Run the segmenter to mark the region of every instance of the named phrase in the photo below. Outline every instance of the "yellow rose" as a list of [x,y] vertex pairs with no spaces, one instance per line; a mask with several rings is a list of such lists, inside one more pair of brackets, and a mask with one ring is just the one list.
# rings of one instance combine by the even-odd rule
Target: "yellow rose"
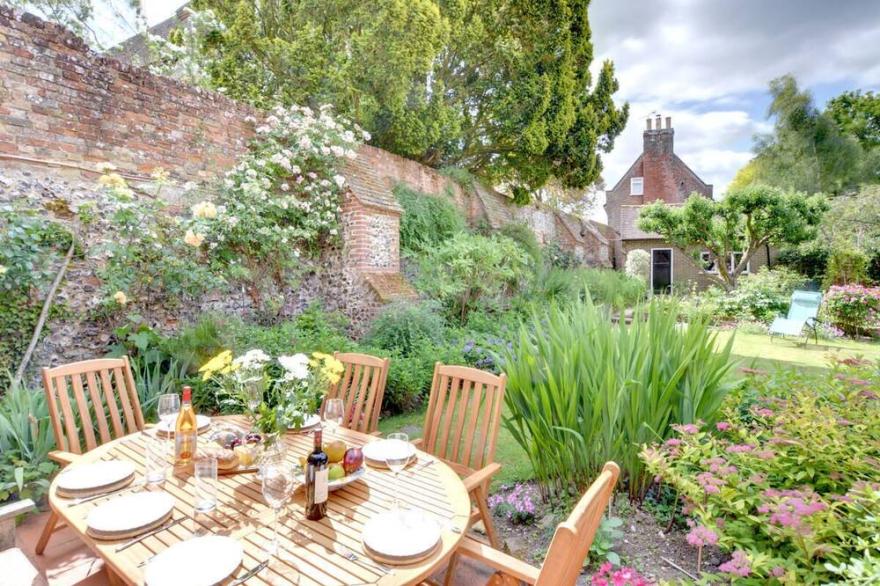
[[217,207],[211,202],[204,201],[192,206],[191,210],[194,217],[201,218],[213,219],[217,217]]
[[117,291],[113,296],[113,298],[120,306],[124,306],[128,303],[128,299],[125,293],[121,291]]
[[194,233],[191,229],[186,232],[184,239],[184,242],[189,245],[195,247],[200,247],[204,240],[204,235],[199,233]]

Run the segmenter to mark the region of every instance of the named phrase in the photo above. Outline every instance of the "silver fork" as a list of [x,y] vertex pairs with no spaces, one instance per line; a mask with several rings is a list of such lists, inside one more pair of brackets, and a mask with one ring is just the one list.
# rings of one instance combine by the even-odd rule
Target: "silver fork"
[[384,574],[393,574],[393,569],[383,565],[376,563],[369,559],[363,559],[352,551],[340,545],[340,550],[338,553],[350,561],[364,564]]

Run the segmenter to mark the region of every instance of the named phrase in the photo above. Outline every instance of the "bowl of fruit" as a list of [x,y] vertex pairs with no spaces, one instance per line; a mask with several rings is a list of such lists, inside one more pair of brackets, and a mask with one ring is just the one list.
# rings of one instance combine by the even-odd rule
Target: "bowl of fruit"
[[[254,466],[257,457],[259,444],[263,440],[259,433],[246,433],[238,428],[231,426],[225,426],[213,431],[209,439],[225,451],[221,452],[224,462],[229,462],[220,473],[229,473],[236,470],[248,469]],[[220,460],[218,456],[218,469]]]
[[[323,450],[327,455],[329,460],[328,481],[328,490],[334,491],[342,488],[364,476],[365,472],[363,453],[359,447],[348,447],[343,440],[334,440],[323,445]],[[306,456],[302,456],[299,461],[304,471],[306,465]],[[301,476],[298,481],[305,482]]]

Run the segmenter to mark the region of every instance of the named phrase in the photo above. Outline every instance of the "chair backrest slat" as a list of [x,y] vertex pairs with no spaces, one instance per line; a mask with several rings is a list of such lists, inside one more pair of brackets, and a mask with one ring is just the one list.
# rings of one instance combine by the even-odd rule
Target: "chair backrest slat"
[[424,449],[437,456],[469,468],[478,469],[491,462],[494,457],[496,439],[500,423],[501,409],[506,383],[506,375],[497,375],[469,367],[444,365],[438,362],[436,366],[424,426]]
[[333,357],[342,362],[345,368],[339,382],[330,389],[327,398],[340,398],[343,402],[345,411],[342,426],[359,432],[370,433],[376,431],[384,393],[390,359],[384,359],[364,354],[335,352]]
[[[144,420],[128,359],[124,357],[120,359],[103,359],[84,361],[42,370],[44,385],[57,446],[62,450],[80,454],[116,438],[144,429]],[[107,421],[107,412],[114,430],[111,434]],[[117,401],[122,405],[123,416],[120,417]],[[71,402],[70,391],[74,396]],[[94,435],[97,427],[98,435]],[[84,387],[83,376],[86,382]]]
[[606,508],[611,499],[619,474],[619,467],[613,462],[607,462],[599,476],[592,484],[573,510],[568,519],[557,527],[538,577],[536,586],[556,586],[562,584],[575,584],[580,573]]

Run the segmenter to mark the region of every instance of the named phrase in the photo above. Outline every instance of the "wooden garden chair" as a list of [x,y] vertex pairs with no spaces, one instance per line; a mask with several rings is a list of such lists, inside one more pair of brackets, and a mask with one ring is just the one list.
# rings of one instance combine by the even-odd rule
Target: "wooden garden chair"
[[486,586],[509,586],[518,585],[522,582],[539,586],[575,586],[605,510],[611,499],[620,470],[615,462],[607,462],[601,473],[580,500],[566,521],[558,525],[541,568],[537,568],[467,536],[453,555],[446,577],[446,584],[452,584],[452,567],[457,556],[462,555],[475,559],[496,570]]
[[376,434],[377,430],[390,362],[388,358],[384,359],[365,354],[334,352],[334,357],[345,365],[345,369],[338,383],[332,387],[326,397],[343,399],[345,416],[341,426],[362,433]]
[[481,519],[491,546],[498,547],[498,541],[487,500],[489,481],[502,467],[494,461],[496,442],[500,421],[506,382],[506,374],[497,375],[473,368],[447,365],[436,362],[430,396],[423,429],[423,437],[414,442],[421,449],[440,458],[461,476],[475,505],[471,515],[470,524]]
[[[75,462],[82,454],[114,439],[143,430],[145,425],[138,395],[127,356],[120,358],[88,360],[41,370],[53,431],[58,449],[49,453],[49,458],[63,466]],[[36,554],[42,554],[59,520],[57,514],[52,511],[36,546]]]

